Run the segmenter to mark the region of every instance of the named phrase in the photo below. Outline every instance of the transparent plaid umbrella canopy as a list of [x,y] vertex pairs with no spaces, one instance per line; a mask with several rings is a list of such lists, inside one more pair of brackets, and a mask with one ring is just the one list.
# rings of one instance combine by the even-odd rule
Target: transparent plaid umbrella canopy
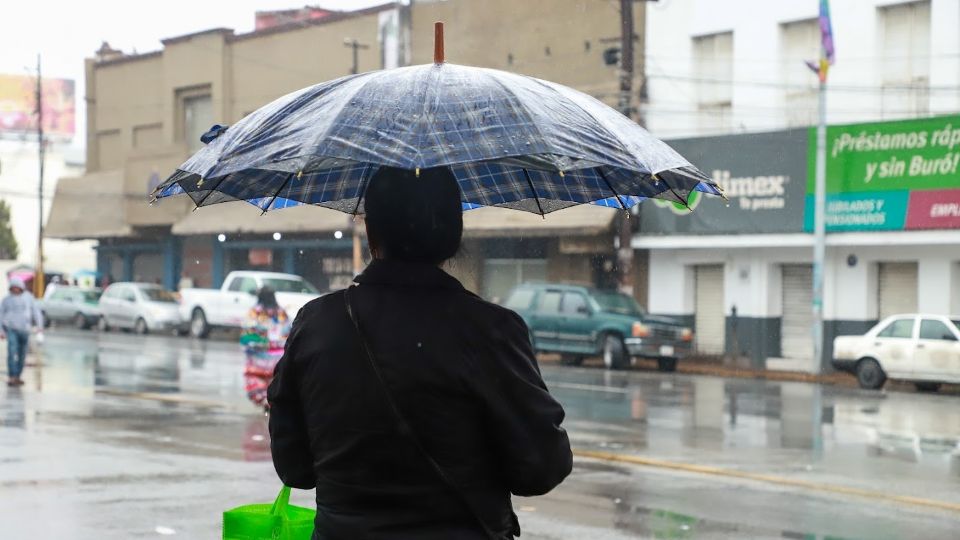
[[354,214],[362,214],[365,186],[381,166],[418,170],[447,166],[459,182],[464,210],[485,206],[508,208],[543,214],[574,205],[589,204],[627,209],[647,198],[659,198],[685,204],[693,191],[723,196],[717,184],[664,143],[615,110],[588,95],[559,84],[502,71],[443,63],[441,38],[437,63],[353,75],[305,88],[275,100],[229,127],[215,126],[205,137],[206,144],[153,192],[156,199],[186,193],[198,207],[242,199],[265,211],[301,205],[316,205]]

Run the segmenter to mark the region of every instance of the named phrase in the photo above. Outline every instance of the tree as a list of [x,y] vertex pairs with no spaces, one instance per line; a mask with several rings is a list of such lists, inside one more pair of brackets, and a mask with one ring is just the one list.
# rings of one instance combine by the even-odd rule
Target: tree
[[0,260],[17,260],[19,253],[19,246],[10,224],[10,208],[5,200],[0,200]]

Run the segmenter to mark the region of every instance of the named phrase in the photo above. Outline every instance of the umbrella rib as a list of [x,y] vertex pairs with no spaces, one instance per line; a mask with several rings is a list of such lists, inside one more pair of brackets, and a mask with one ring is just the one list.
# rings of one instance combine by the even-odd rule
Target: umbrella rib
[[614,188],[603,171],[601,167],[598,167],[597,170],[600,176],[614,195],[623,210],[628,212],[629,211],[621,197]]
[[270,200],[270,201],[262,211],[261,216],[263,216],[273,204],[277,198],[279,194],[289,183],[292,179],[294,175],[293,173],[289,173],[286,179]]
[[522,168],[523,172],[526,179],[530,187],[533,194],[539,210],[540,210],[541,215],[545,220],[545,215],[536,190],[534,186],[531,178],[526,168]]
[[196,204],[194,211],[201,207],[210,195],[217,190],[219,186],[230,174],[227,174],[219,178],[216,185],[212,189],[208,190],[207,194],[201,199],[199,203]]
[[670,184],[661,178],[656,178],[656,175],[653,176],[659,181],[664,182],[664,183],[672,194],[676,197],[678,201],[682,203],[687,210],[692,211],[688,203],[688,198],[686,199],[682,198],[675,190]]

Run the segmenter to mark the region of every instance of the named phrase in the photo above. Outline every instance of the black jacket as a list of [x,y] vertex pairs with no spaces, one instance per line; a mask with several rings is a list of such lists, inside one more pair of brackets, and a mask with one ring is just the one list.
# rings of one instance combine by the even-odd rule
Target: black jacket
[[[565,411],[549,394],[540,375],[524,322],[514,312],[487,302],[466,291],[458,281],[436,267],[382,260],[373,262],[359,277],[353,292],[355,312],[398,406],[427,450],[464,492],[489,528],[507,538],[520,533],[509,495],[541,495],[558,485],[571,471],[572,456],[566,432],[560,427]],[[269,389],[271,446],[275,467],[282,482],[299,489],[317,489],[316,539],[415,539],[485,538],[478,525],[459,499],[444,484],[411,440],[400,432],[345,309],[345,296],[342,290],[310,302],[299,313]]]

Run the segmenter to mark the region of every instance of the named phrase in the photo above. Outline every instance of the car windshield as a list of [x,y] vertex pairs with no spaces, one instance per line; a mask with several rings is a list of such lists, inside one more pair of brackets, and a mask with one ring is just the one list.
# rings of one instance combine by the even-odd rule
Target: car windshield
[[146,299],[148,301],[152,302],[175,303],[178,301],[172,292],[159,288],[143,288],[139,289]]
[[80,297],[82,302],[94,304],[98,302],[102,293],[100,291],[90,290],[85,291],[80,291]]
[[593,297],[600,306],[602,311],[607,312],[631,316],[640,317],[643,315],[643,310],[637,303],[635,299],[623,294],[614,292],[601,292],[594,293]]
[[319,291],[310,283],[302,279],[276,278],[264,278],[263,284],[271,288],[276,292],[291,293],[319,294]]

